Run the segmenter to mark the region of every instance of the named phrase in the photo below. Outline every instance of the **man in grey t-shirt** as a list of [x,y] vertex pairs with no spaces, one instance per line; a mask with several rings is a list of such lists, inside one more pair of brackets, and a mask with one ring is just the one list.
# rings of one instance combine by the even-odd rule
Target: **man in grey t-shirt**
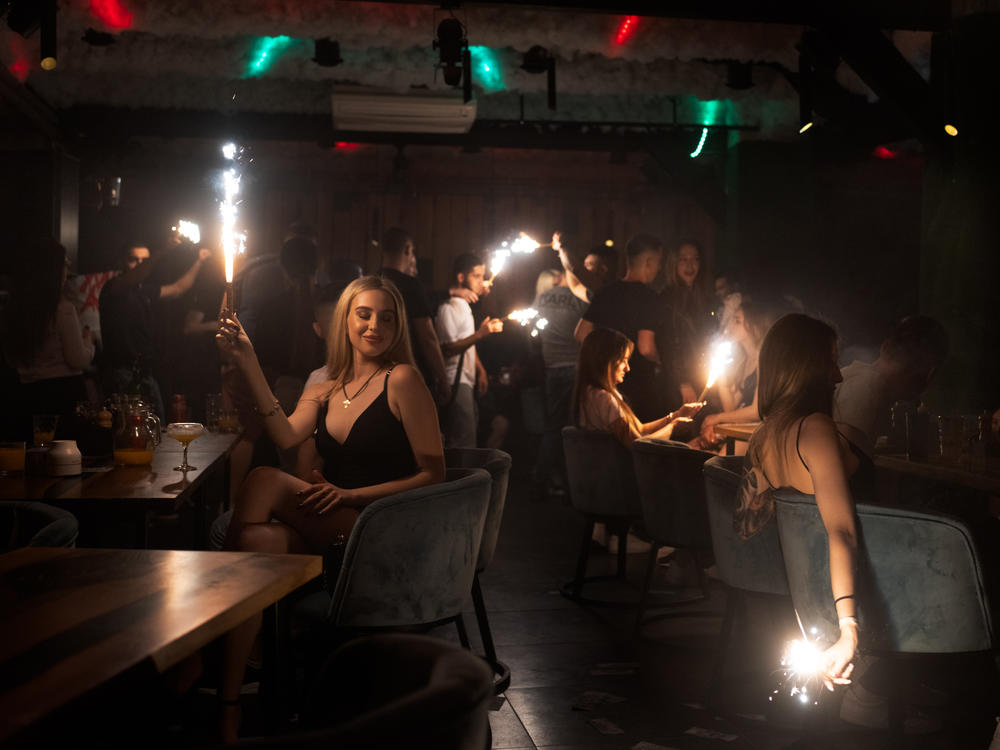
[[570,404],[575,377],[579,344],[574,337],[575,328],[587,307],[586,290],[569,268],[565,252],[561,247],[557,250],[565,271],[561,283],[538,296],[533,306],[548,323],[540,332],[545,375],[546,411],[544,432],[533,474],[534,485],[533,498],[543,499],[549,483],[558,482],[565,484],[561,429],[571,421]]

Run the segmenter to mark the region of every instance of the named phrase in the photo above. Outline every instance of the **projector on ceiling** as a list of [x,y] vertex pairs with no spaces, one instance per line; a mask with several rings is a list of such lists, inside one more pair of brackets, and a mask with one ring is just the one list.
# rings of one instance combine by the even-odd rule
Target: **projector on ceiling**
[[416,93],[402,94],[348,91],[334,91],[332,98],[333,123],[335,130],[350,131],[427,133],[456,134],[467,133],[474,123],[476,115],[476,100],[464,103],[461,96]]

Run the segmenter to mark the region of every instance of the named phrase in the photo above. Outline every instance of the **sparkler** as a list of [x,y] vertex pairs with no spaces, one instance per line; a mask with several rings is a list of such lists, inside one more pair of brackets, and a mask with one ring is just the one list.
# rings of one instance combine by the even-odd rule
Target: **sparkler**
[[200,235],[200,229],[198,224],[187,220],[181,219],[176,226],[172,227],[172,231],[176,232],[179,236],[187,239],[194,244],[198,244],[201,240]]
[[797,699],[802,705],[818,705],[818,700],[822,692],[821,686],[822,658],[823,649],[817,644],[815,638],[818,630],[814,627],[810,629],[811,640],[806,634],[797,611],[795,612],[802,638],[789,641],[786,645],[781,661],[783,672],[783,681],[767,699],[773,703],[774,697],[786,689],[790,698]]
[[498,275],[505,267],[512,255],[533,253],[537,249],[541,247],[552,247],[553,243],[540,244],[524,232],[520,232],[517,238],[512,241],[503,241],[500,246],[491,253],[490,262],[491,280],[487,283],[492,284]]
[[519,323],[522,327],[526,327],[534,320],[534,324],[530,333],[530,337],[537,337],[540,331],[544,329],[548,324],[547,318],[539,317],[538,311],[533,308],[526,308],[512,311],[507,317],[509,319]]
[[708,390],[712,388],[718,378],[733,361],[733,344],[725,340],[720,340],[714,346],[710,358],[709,377],[703,390],[697,400],[699,402],[704,400]]
[[235,310],[234,287],[233,283],[234,275],[235,256],[245,250],[245,236],[236,230],[237,207],[241,176],[236,167],[236,158],[240,149],[233,143],[227,143],[222,148],[223,157],[234,164],[223,172],[223,198],[220,202],[220,212],[222,219],[222,245],[225,261],[226,296],[228,311],[231,315]]

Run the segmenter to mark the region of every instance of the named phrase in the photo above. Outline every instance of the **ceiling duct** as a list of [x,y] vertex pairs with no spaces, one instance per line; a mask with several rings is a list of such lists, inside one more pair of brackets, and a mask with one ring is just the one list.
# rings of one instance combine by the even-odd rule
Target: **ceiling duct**
[[476,114],[476,101],[463,102],[462,97],[437,94],[419,94],[363,93],[355,91],[335,91],[332,97],[333,121],[335,131],[346,131],[429,133],[454,134],[467,133],[475,122]]

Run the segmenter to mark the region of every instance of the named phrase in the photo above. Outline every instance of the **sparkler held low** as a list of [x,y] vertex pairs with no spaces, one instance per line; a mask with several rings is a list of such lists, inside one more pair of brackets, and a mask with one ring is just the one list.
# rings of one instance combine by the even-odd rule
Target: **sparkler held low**
[[697,400],[698,402],[704,401],[708,392],[715,384],[718,378],[724,373],[726,368],[734,361],[733,350],[733,345],[730,341],[724,340],[720,340],[713,347],[710,357],[710,363],[709,376],[705,386]]

